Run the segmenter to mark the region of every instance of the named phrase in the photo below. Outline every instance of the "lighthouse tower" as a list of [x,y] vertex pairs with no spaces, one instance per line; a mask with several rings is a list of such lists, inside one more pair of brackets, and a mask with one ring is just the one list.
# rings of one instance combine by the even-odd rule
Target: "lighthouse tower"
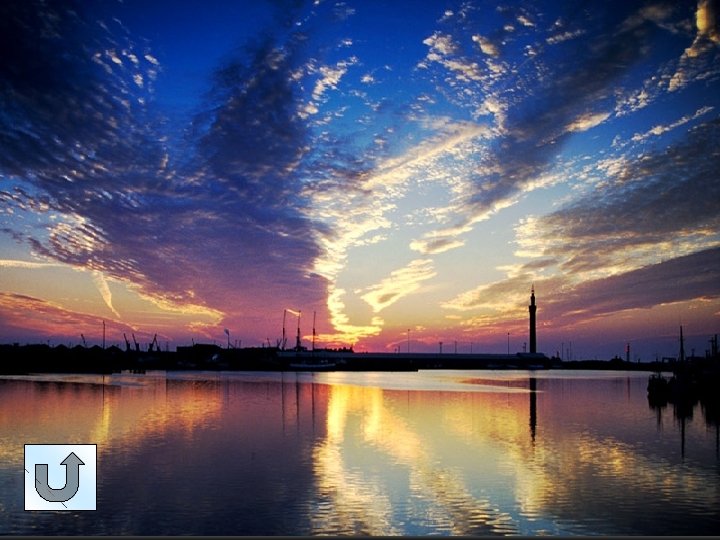
[[531,289],[530,303],[529,308],[529,353],[537,353],[536,338],[536,313],[537,307],[535,303],[534,284]]

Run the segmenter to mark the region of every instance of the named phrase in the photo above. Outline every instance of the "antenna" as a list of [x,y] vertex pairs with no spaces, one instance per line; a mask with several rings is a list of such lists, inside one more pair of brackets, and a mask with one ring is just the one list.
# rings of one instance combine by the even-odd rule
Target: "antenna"
[[283,350],[285,349],[286,339],[286,319],[287,309],[284,309],[283,314],[282,336],[281,347],[279,347]]
[[313,311],[313,320],[312,339],[312,349],[314,352],[315,348],[316,330],[315,328],[316,316],[316,311]]

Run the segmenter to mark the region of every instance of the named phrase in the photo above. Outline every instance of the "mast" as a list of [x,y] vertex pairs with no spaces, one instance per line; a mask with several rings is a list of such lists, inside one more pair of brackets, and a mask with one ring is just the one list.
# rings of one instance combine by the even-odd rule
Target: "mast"
[[316,311],[313,311],[313,320],[312,339],[312,349],[314,352],[315,348],[316,330],[316,328],[315,330],[316,316]]
[[283,314],[282,336],[281,346],[281,350],[285,350],[286,338],[286,317],[287,309],[284,309]]
[[681,324],[680,326],[680,361],[683,362],[685,361],[684,338],[683,335],[683,328]]
[[300,326],[301,310],[298,310],[297,323],[297,329],[296,346],[296,350],[299,351],[301,350],[301,345]]

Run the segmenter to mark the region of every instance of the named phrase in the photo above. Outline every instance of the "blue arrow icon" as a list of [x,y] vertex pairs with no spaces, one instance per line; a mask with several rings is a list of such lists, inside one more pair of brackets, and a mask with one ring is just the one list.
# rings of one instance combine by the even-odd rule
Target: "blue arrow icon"
[[35,464],[35,489],[42,498],[49,502],[65,502],[71,499],[77,492],[79,488],[79,467],[86,464],[72,451],[60,464],[66,466],[66,482],[63,488],[55,489],[50,487],[48,481],[48,464]]

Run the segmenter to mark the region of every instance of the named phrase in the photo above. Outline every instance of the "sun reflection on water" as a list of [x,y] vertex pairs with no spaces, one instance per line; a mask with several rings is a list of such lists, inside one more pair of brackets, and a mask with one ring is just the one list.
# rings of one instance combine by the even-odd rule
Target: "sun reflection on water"
[[[517,531],[509,515],[496,509],[488,499],[474,495],[465,482],[461,471],[443,462],[443,456],[435,452],[426,430],[416,428],[424,423],[422,413],[407,415],[409,408],[404,409],[406,416],[400,413],[403,392],[390,392],[374,387],[332,385],[328,403],[327,438],[317,445],[314,454],[314,468],[320,497],[327,505],[318,508],[313,534],[358,532],[365,534],[397,534],[429,529],[454,534],[510,533]],[[440,413],[450,418],[459,418],[454,409],[445,410],[440,403]],[[363,450],[362,469],[356,465],[358,446]],[[406,526],[402,531],[393,525],[401,514]]]
[[[676,505],[681,501],[704,501],[718,499],[717,486],[711,485],[703,472],[675,467],[669,461],[641,451],[637,443],[603,433],[625,406],[619,396],[574,391],[581,383],[567,384],[561,393],[543,391],[546,386],[526,377],[524,381],[512,379],[509,392],[417,391],[381,388],[368,385],[334,384],[329,389],[327,438],[315,447],[314,472],[326,505],[315,524],[314,533],[362,532],[369,534],[397,534],[397,523],[402,523],[402,534],[446,533],[451,534],[559,534],[584,533],[599,529],[613,532],[640,530],[634,522],[638,507],[664,493],[669,504]],[[586,400],[591,400],[590,415],[599,414],[600,421],[583,424],[576,417],[587,414]],[[499,386],[497,381],[476,380],[470,383]],[[629,386],[616,385],[625,400]]]

